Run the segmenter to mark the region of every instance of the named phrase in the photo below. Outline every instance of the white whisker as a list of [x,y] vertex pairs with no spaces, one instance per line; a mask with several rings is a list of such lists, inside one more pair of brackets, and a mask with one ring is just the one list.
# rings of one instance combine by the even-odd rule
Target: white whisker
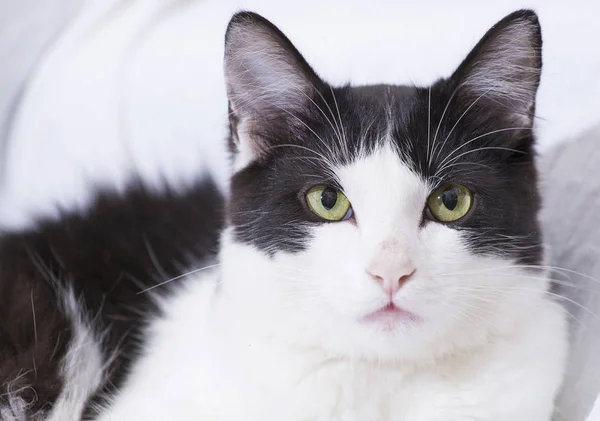
[[196,269],[180,275],[176,276],[165,281],[159,283],[143,290],[138,292],[137,295],[142,294],[171,282],[188,276],[205,270],[220,266],[222,264],[214,264],[202,268]]

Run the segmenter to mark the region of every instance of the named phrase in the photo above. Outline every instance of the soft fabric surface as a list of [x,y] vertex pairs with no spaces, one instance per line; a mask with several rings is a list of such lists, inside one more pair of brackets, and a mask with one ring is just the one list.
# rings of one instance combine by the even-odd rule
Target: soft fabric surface
[[[564,303],[571,314],[572,350],[568,375],[564,388],[568,392],[563,395],[561,405],[569,416],[565,418],[557,414],[556,419],[582,420],[596,398],[600,385],[600,206],[600,125],[579,137],[573,142],[562,145],[550,151],[540,162],[543,180],[543,196],[545,204],[542,216],[544,231],[549,248],[549,263],[559,268],[553,272],[557,280],[556,291],[566,298]],[[595,419],[600,419],[600,414],[595,414]]]
[[0,7],[0,59],[3,64],[0,68],[0,136],[5,138],[10,130],[12,117],[18,108],[21,96],[26,89],[28,80],[35,73],[36,65],[43,59],[43,55],[46,50],[73,16],[83,2],[75,0],[20,0],[1,2]]

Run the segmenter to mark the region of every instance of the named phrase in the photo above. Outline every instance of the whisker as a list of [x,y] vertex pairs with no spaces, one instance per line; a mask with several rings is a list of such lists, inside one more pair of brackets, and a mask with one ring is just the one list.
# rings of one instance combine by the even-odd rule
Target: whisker
[[449,276],[459,274],[479,273],[492,271],[506,269],[537,269],[542,270],[564,272],[576,275],[585,278],[594,282],[600,283],[600,280],[580,272],[576,271],[566,268],[554,266],[544,265],[532,265],[518,264],[516,265],[508,265],[497,268],[485,268],[473,270],[469,270],[457,272],[452,272],[440,274],[437,276]]
[[341,115],[338,104],[333,87],[330,86],[330,89],[335,106],[337,112],[338,118],[342,132],[344,147],[344,151],[346,159],[349,160],[350,158],[348,150],[348,146],[346,137],[346,133],[343,129],[343,122],[341,116]]
[[[488,90],[483,92],[480,96],[475,99],[459,117],[453,126],[444,140],[440,147],[440,152],[438,152],[438,156],[443,149],[443,148],[447,142],[453,132],[457,126],[463,118],[474,105],[490,91],[491,90]],[[438,170],[436,173],[439,172]]]
[[[479,287],[479,291],[504,291],[509,292],[516,291],[514,292],[523,291],[532,291],[537,292],[537,290],[535,289],[517,286],[494,286],[492,287],[488,286],[483,285],[479,286],[470,286],[470,288],[474,288],[475,292]],[[597,321],[600,322],[600,316],[595,313],[582,304],[575,301],[567,297],[554,293],[550,291],[543,291],[543,293],[555,298],[566,301],[580,308],[591,316]]]
[[431,85],[428,90],[428,128],[426,156],[426,161],[429,169],[430,165],[430,148],[431,126]]
[[531,128],[525,127],[512,127],[490,131],[483,134],[475,137],[466,142],[462,143],[450,153],[439,163],[440,168],[439,172],[440,171],[445,168],[444,165],[457,151],[477,140],[490,135],[500,133],[507,131],[518,130],[526,130]]
[[205,270],[220,266],[222,264],[214,264],[202,268],[196,269],[180,275],[176,276],[165,281],[159,283],[143,290],[138,292],[137,295],[145,293],[159,287],[171,282],[188,276]]
[[[511,148],[501,147],[481,147],[476,149],[464,152],[450,160],[449,163],[451,163],[457,160],[466,155],[477,152],[491,150],[495,150],[508,151],[521,154],[526,154],[526,152]],[[438,168],[438,171],[436,171],[436,175],[445,169],[445,166]]]
[[[444,109],[440,119],[434,135],[433,142],[432,142],[434,146],[432,153],[432,155],[436,153],[436,150],[435,145],[438,134],[440,128],[447,111],[449,108],[450,104],[458,91],[457,87],[452,93]],[[437,155],[439,154],[439,150],[438,152],[433,159],[437,159]]]
[[[481,295],[472,294],[472,292],[480,293],[482,289],[474,289],[459,287],[458,290],[462,290],[464,291],[471,292],[471,294],[463,294],[465,296],[470,299],[475,299],[487,302],[488,303],[494,303],[493,300],[486,299],[480,296]],[[579,326],[583,328],[586,332],[591,328],[589,326],[563,306],[560,306],[561,310],[572,319],[577,322]],[[508,291],[500,291],[491,289],[485,292],[501,298],[506,298],[510,296]],[[460,296],[461,294],[457,294]]]

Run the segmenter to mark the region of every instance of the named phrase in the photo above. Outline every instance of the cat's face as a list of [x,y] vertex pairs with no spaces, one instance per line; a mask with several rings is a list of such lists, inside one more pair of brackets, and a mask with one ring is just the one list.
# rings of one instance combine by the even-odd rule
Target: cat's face
[[481,341],[510,327],[514,314],[526,311],[547,286],[543,275],[526,267],[540,263],[542,251],[536,218],[539,202],[533,158],[532,120],[541,64],[541,41],[538,20],[532,12],[519,12],[504,19],[483,38],[452,77],[425,88],[386,86],[332,88],[320,79],[283,35],[263,18],[247,13],[237,14],[228,28],[225,66],[231,110],[232,140],[236,171],[232,179],[227,229],[223,239],[224,289],[243,309],[241,313],[261,324],[268,332],[307,347],[319,347],[334,355],[348,354],[370,358],[431,357]]

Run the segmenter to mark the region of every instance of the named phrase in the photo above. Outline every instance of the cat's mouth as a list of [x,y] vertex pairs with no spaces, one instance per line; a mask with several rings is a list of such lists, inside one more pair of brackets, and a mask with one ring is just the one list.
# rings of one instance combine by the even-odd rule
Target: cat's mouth
[[368,314],[362,318],[363,322],[372,324],[383,325],[386,330],[391,330],[402,325],[419,323],[423,321],[421,317],[411,312],[396,306],[393,302],[389,302],[388,304]]

